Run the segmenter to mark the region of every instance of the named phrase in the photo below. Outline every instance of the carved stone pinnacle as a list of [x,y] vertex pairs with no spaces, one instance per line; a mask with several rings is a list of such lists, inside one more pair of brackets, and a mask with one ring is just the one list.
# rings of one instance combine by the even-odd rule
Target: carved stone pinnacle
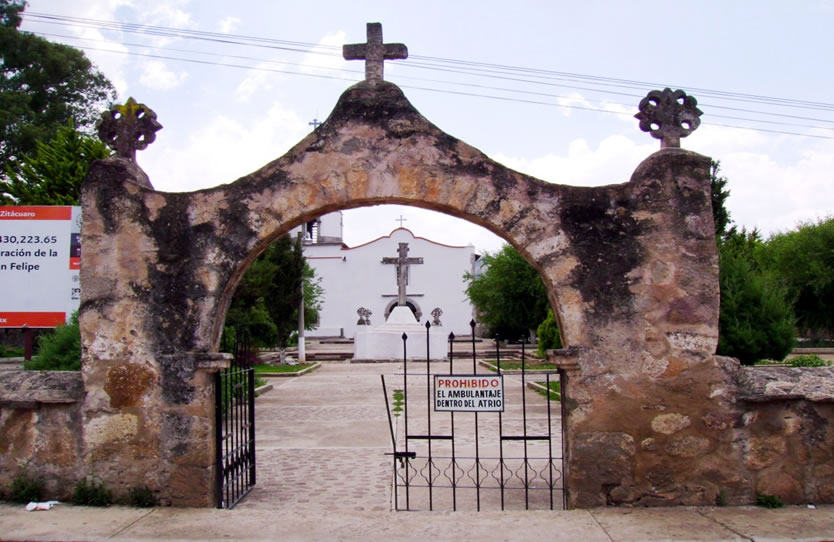
[[155,140],[155,132],[162,129],[162,125],[156,120],[156,113],[144,104],[139,104],[131,96],[124,105],[115,105],[103,113],[101,119],[97,122],[98,134],[101,140],[115,151],[120,156],[135,162],[136,150],[142,150]]
[[700,125],[700,117],[703,113],[697,107],[697,100],[692,96],[687,96],[683,90],[673,91],[666,87],[663,91],[655,90],[650,91],[641,101],[639,105],[639,113],[634,116],[640,121],[639,127],[642,131],[648,132],[655,138],[661,140],[661,148],[674,147],[680,147],[680,138],[688,136]]
[[343,44],[343,56],[345,60],[365,60],[365,80],[373,84],[383,80],[384,60],[399,59],[406,59],[408,55],[407,46],[401,43],[383,44],[381,23],[366,23],[367,42],[363,44]]

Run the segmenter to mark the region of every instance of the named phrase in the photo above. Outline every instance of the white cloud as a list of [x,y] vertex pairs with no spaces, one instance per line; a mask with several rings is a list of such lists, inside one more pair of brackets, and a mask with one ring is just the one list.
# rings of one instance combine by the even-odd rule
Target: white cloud
[[140,77],[141,84],[147,87],[159,90],[169,90],[178,87],[186,80],[188,76],[187,72],[180,72],[176,73],[168,70],[164,62],[156,60],[150,60],[142,62],[142,73]]
[[310,52],[306,53],[303,59],[302,71],[309,73],[332,73],[332,69],[345,69],[345,62],[341,53],[341,47],[346,43],[347,35],[343,30],[326,34]]
[[[757,228],[766,235],[793,228],[801,221],[812,221],[834,214],[834,185],[831,181],[831,173],[834,169],[834,140],[823,141],[711,126],[706,126],[682,142],[682,146],[721,161],[721,174],[729,179],[728,188],[732,192],[726,204],[735,222],[750,229]],[[493,158],[508,166],[546,181],[572,185],[587,186],[627,182],[638,164],[659,148],[659,142],[649,138],[639,144],[621,134],[604,138],[595,149],[584,139],[573,139],[565,153],[551,153],[532,159],[498,154]],[[799,152],[791,153],[791,147],[799,147]]]
[[264,115],[258,114],[249,119],[233,118],[222,114],[191,130],[192,137],[182,146],[166,143],[164,131],[159,133],[157,142],[138,157],[156,189],[164,191],[190,191],[231,182],[262,167],[271,161],[280,157],[308,133],[309,127],[296,112],[274,103]]
[[[141,22],[148,25],[165,27],[177,29],[196,28],[197,26],[192,17],[191,13],[182,8],[189,4],[190,0],[168,0],[164,3],[158,2],[152,4],[152,7],[148,9],[140,9],[136,10],[136,15]],[[172,42],[176,41],[178,38],[162,36],[155,36],[151,38],[151,44],[155,47],[163,47]]]
[[270,91],[274,88],[274,84],[280,74],[264,70],[275,68],[274,64],[263,62],[256,66],[257,69],[248,70],[244,78],[235,90],[235,97],[238,102],[245,103],[249,102],[256,93]]
[[229,34],[235,31],[240,26],[242,22],[240,18],[235,17],[231,16],[227,16],[220,20],[218,24],[219,32],[226,34]]
[[628,181],[632,173],[640,162],[657,149],[657,144],[638,144],[622,135],[613,135],[602,140],[597,148],[593,149],[586,140],[581,138],[573,140],[569,145],[566,154],[560,155],[552,153],[533,159],[498,154],[492,157],[507,166],[545,181],[578,186],[593,186],[619,183]]
[[575,106],[590,108],[595,106],[578,92],[573,91],[566,96],[557,98],[557,102],[560,107],[558,108],[560,113],[565,117],[569,117],[573,111]]

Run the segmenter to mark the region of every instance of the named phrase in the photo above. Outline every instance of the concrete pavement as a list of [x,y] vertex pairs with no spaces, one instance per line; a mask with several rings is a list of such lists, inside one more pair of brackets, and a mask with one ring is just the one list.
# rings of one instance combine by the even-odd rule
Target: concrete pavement
[[47,512],[26,512],[22,506],[0,505],[0,541],[100,541],[107,540],[140,541],[160,540],[251,541],[279,540],[374,541],[397,541],[546,540],[555,542],[734,541],[774,542],[781,541],[834,541],[834,507],[790,507],[772,510],[754,507],[646,509],[597,509],[593,510],[510,512],[331,512],[315,508],[283,513],[267,509],[239,507],[233,510],[159,508],[150,510],[121,507],[102,509],[60,505]]

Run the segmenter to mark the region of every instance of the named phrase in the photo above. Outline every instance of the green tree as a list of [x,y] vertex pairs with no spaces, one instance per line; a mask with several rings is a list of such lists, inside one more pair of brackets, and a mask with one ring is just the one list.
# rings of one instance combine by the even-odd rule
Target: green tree
[[[20,0],[0,0],[0,114],[0,163],[16,171],[22,163],[24,155],[34,156],[37,150],[35,142],[48,140],[71,119],[83,133],[91,134],[99,113],[117,98],[111,82],[92,65],[82,51],[66,45],[51,42],[43,38],[18,30],[26,3]],[[0,177],[5,177],[6,168],[2,169]]]
[[814,338],[825,332],[834,332],[834,239],[834,217],[830,217],[816,221],[800,224],[795,230],[771,236],[760,252],[760,258],[763,265],[788,288],[799,328]]
[[40,141],[36,141],[36,151],[33,157],[25,156],[18,172],[11,169],[7,170],[9,181],[4,183],[0,182],[0,204],[7,205],[80,205],[80,188],[92,161],[110,156],[111,152],[105,144],[96,138],[85,136],[73,128],[72,121],[68,121],[67,125],[60,128],[53,138],[45,143]]
[[226,325],[249,330],[251,340],[255,346],[266,347],[277,346],[286,347],[292,333],[298,329],[298,313],[303,287],[305,306],[305,329],[310,329],[317,324],[323,291],[313,269],[305,261],[300,244],[284,236],[268,247],[252,264],[242,278],[237,288],[227,315]]
[[795,326],[787,289],[769,274],[763,271],[756,260],[755,254],[760,250],[762,242],[757,232],[736,231],[733,227],[719,244],[720,294],[719,338],[718,353],[738,358],[744,365],[751,365],[762,359],[782,359],[792,350],[795,340]]
[[24,369],[35,370],[78,371],[81,367],[81,355],[80,332],[78,320],[78,311],[72,314],[70,321],[66,324],[58,327],[48,334],[41,335],[38,339],[38,354],[31,360],[24,363]]
[[712,211],[714,222],[716,237],[720,241],[728,232],[728,228],[732,222],[729,211],[726,208],[726,202],[731,192],[725,188],[728,182],[727,177],[719,176],[720,166],[720,161],[711,160],[710,179],[712,206]]
[[487,253],[482,256],[484,271],[476,277],[467,272],[463,278],[468,282],[466,294],[478,312],[478,320],[489,329],[491,333],[504,338],[517,339],[536,329],[547,316],[548,305],[546,289],[537,271],[511,245],[505,245],[495,254]]
[[547,349],[558,349],[562,347],[560,332],[553,310],[549,309],[545,320],[538,326],[537,333],[538,342],[537,343],[537,352],[540,357],[545,357]]

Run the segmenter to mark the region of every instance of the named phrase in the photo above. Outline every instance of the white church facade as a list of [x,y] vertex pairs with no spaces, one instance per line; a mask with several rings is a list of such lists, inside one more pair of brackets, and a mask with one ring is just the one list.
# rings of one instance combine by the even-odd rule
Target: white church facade
[[[472,333],[469,324],[473,317],[473,307],[466,296],[464,274],[475,272],[477,258],[473,246],[450,246],[416,236],[408,228],[398,227],[388,235],[355,247],[349,247],[343,243],[342,212],[335,212],[305,224],[303,251],[308,263],[320,278],[324,293],[318,328],[306,332],[307,337],[355,337],[358,329],[365,330],[384,323],[399,301],[401,292],[416,321],[424,325],[426,321],[441,326],[445,336],[452,331],[458,336]],[[400,287],[401,279],[405,281],[404,289]],[[301,228],[297,228],[292,235],[297,235]]]

